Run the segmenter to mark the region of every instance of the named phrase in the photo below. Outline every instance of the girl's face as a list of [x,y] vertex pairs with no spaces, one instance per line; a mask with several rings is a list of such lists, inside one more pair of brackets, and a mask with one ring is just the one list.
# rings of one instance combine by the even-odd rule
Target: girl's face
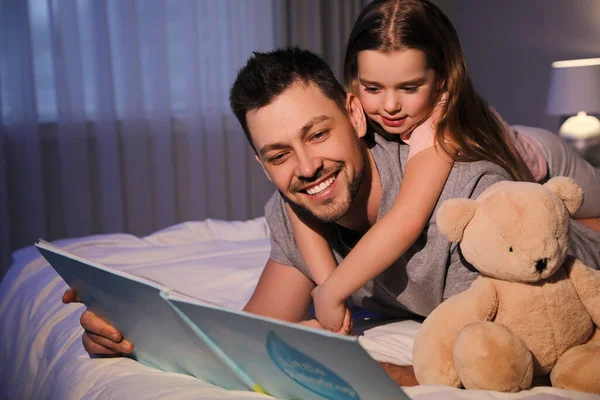
[[422,51],[414,49],[407,49],[389,54],[370,50],[358,52],[358,96],[368,117],[379,124],[390,134],[398,134],[403,139],[407,139],[416,125],[423,121],[431,109],[433,100],[436,95],[437,84],[435,71],[427,68],[426,56]]

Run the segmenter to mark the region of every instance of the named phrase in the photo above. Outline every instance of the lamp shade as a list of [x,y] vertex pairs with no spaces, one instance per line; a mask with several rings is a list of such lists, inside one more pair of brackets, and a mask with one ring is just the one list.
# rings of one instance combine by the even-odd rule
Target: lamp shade
[[600,58],[590,59],[559,61],[553,63],[552,67],[548,101],[546,110],[547,114],[561,116],[574,115],[581,111],[591,114],[600,114]]

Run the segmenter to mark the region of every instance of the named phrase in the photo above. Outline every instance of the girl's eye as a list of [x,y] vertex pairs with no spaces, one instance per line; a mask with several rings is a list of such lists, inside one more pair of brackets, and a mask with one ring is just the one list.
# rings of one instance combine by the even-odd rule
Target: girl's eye
[[379,90],[379,88],[373,87],[365,87],[365,91],[369,93],[377,93]]
[[413,93],[417,92],[418,88],[419,87],[407,87],[402,89],[407,93]]

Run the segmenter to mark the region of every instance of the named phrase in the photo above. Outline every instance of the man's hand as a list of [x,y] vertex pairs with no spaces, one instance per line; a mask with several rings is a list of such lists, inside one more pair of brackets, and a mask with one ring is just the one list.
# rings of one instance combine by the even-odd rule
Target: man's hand
[[344,300],[338,300],[331,296],[327,291],[326,286],[321,285],[316,287],[312,292],[312,294],[315,310],[315,315],[319,323],[326,329],[335,332],[342,330],[349,330],[348,325],[351,321],[351,317],[345,304]]
[[[123,353],[128,354],[133,350],[132,344],[123,339],[120,332],[90,311],[86,309],[83,313],[80,319],[80,323],[85,331],[82,338],[83,345],[86,351],[92,354],[101,355],[118,355]],[[62,299],[63,303],[81,302],[80,298],[72,289],[68,289],[63,295]]]
[[63,294],[62,299],[63,304],[68,304],[74,302],[81,302],[81,299],[73,289],[69,289]]
[[393,380],[400,386],[415,386],[419,385],[419,384],[415,377],[414,370],[412,366],[401,366],[385,362],[381,362],[379,363],[382,367]]

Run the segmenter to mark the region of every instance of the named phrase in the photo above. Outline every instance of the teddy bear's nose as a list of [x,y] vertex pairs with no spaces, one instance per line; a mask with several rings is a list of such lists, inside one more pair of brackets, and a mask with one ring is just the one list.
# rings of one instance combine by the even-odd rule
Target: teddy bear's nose
[[547,258],[545,258],[538,260],[536,263],[536,270],[541,273],[542,271],[546,269],[547,263]]

